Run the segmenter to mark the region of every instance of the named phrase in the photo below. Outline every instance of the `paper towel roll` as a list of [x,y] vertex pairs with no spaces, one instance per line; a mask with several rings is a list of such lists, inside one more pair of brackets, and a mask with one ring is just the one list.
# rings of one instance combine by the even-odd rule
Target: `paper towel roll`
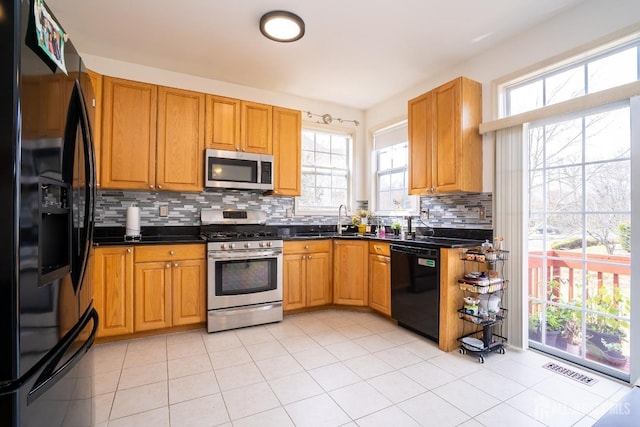
[[136,236],[140,235],[140,213],[138,207],[127,207],[126,224],[126,236]]

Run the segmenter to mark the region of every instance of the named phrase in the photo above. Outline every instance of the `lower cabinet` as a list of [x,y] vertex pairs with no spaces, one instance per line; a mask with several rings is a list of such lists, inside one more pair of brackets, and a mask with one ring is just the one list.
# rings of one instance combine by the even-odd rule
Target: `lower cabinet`
[[110,246],[95,248],[93,256],[94,260],[93,269],[94,305],[99,314],[99,319],[97,337],[106,337],[133,333],[133,266],[133,246]]
[[386,315],[391,316],[391,305],[390,301],[391,293],[391,286],[390,281],[391,277],[390,264],[390,243],[370,242],[369,245],[369,306],[374,309]]
[[368,306],[368,268],[369,242],[365,240],[347,239],[338,239],[333,241],[333,257],[334,303],[343,305]]
[[329,304],[332,302],[331,289],[331,240],[309,240],[307,241],[284,241],[283,270],[283,307],[284,311]]
[[94,272],[95,304],[100,316],[98,336],[112,336],[203,322],[206,318],[206,275],[205,250],[202,244],[192,245],[162,245],[127,247],[97,247],[94,256]]

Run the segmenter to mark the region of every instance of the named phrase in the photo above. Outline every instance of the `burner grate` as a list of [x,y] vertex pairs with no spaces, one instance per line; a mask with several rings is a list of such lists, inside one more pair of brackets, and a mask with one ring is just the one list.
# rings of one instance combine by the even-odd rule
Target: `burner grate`
[[579,382],[590,386],[596,383],[597,379],[557,364],[552,362],[550,362],[543,365],[543,368],[547,369]]

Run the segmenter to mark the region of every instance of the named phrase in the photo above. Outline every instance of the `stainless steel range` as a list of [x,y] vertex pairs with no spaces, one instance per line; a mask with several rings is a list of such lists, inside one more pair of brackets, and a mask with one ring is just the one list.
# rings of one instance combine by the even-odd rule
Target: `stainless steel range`
[[201,234],[208,241],[207,246],[208,269],[207,292],[208,309],[207,324],[208,332],[213,332],[279,321],[283,320],[282,301],[283,241],[266,229],[266,214],[261,211],[201,209]]

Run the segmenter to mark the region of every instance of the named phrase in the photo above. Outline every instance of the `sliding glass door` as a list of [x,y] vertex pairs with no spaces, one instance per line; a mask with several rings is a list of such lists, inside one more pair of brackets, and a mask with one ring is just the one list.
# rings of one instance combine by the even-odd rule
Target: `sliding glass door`
[[529,204],[528,239],[528,297],[529,345],[624,380],[629,380],[631,344],[630,340],[631,272],[631,125],[629,101],[542,123],[532,124],[529,128],[529,163],[528,172]]

